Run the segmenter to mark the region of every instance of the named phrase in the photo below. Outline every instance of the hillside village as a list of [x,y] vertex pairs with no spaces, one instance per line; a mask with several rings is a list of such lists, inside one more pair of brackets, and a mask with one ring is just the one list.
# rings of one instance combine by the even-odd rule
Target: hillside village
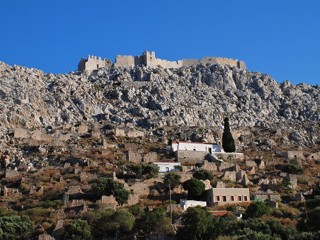
[[[307,203],[313,198],[319,183],[320,161],[319,134],[319,110],[316,106],[319,100],[319,89],[311,86],[295,86],[285,83],[280,87],[267,76],[262,75],[250,89],[257,97],[241,95],[240,88],[245,89],[239,83],[247,73],[245,69],[223,63],[209,63],[197,62],[195,66],[185,66],[176,70],[169,70],[160,66],[115,66],[110,61],[108,66],[98,66],[68,75],[44,75],[40,71],[2,64],[0,79],[2,83],[7,82],[7,91],[0,90],[2,112],[1,119],[0,178],[0,208],[3,215],[17,214],[28,217],[34,226],[28,238],[41,240],[68,239],[66,233],[75,220],[86,220],[95,231],[91,234],[96,239],[174,239],[187,224],[184,217],[189,208],[205,207],[210,214],[218,219],[226,217],[238,221],[245,219],[252,203],[261,202],[272,212],[269,217],[294,230],[300,223],[309,221],[305,214],[312,208]],[[181,101],[179,115],[168,104],[156,100],[173,93],[151,87],[147,103],[135,102],[151,81],[157,82],[163,74],[165,81],[178,81],[181,86],[191,89],[187,84],[189,73],[196,75],[198,70],[203,73],[208,69],[224,72],[222,85],[218,87],[219,83],[210,90],[215,94],[225,93],[220,98],[206,98],[211,83],[202,83],[194,78],[193,92],[198,87],[202,92],[196,95],[198,105],[192,108],[190,103]],[[224,117],[230,117],[231,132],[235,141],[236,151],[225,151],[222,142]],[[33,96],[26,92],[18,91],[22,85],[39,87],[39,93]],[[149,214],[158,214],[159,209],[164,212],[156,223],[147,225]],[[199,112],[206,109],[206,103],[217,101],[217,108],[224,108],[211,112]],[[263,113],[262,107],[247,108],[248,104],[256,104],[258,100],[270,113]],[[120,223],[109,228],[98,227],[103,218],[107,224]],[[278,97],[273,91],[283,92],[282,104],[276,105]],[[125,226],[121,226],[121,216],[133,220]],[[312,97],[316,100],[308,105],[300,104]],[[9,106],[14,101],[10,115],[4,105]],[[238,115],[245,107],[249,115]],[[251,82],[259,78],[250,76]],[[278,113],[271,113],[278,106]],[[259,91],[253,89],[259,83]],[[277,86],[271,90],[268,84]],[[291,109],[290,101],[296,101]],[[14,95],[13,100],[9,99],[10,94]],[[130,80],[133,76],[140,79]],[[16,86],[9,82],[15,81]],[[295,111],[299,112],[295,118]]]
[[[319,182],[318,175],[320,164],[320,151],[313,150],[281,149],[277,148],[253,151],[251,147],[244,148],[245,152],[225,153],[220,145],[201,142],[181,141],[173,141],[168,145],[161,134],[152,142],[147,133],[141,130],[126,128],[107,129],[102,124],[88,125],[82,124],[76,127],[51,128],[31,132],[21,128],[16,128],[10,137],[13,147],[1,152],[1,208],[24,213],[30,216],[43,230],[58,239],[64,226],[71,219],[80,217],[89,212],[109,208],[113,209],[128,208],[136,205],[148,208],[150,212],[154,207],[160,206],[169,211],[170,207],[176,212],[184,212],[188,207],[207,206],[212,213],[224,211],[233,205],[240,207],[232,211],[227,211],[231,214],[244,213],[244,209],[252,201],[261,200],[271,207],[280,211],[285,218],[286,205],[303,203],[308,196],[312,194],[312,190]],[[130,193],[127,200],[119,203],[113,194],[98,196],[94,194],[94,181],[100,178],[109,178],[121,184]],[[213,178],[200,180],[205,184],[205,194],[199,199],[190,199],[182,184],[192,178],[194,174],[203,170],[208,171]],[[171,190],[172,204],[169,204],[169,194],[163,180],[169,172],[180,176],[180,183]],[[136,172],[135,166],[153,166],[150,171]],[[52,239],[43,233],[39,239]],[[287,166],[293,166],[293,170]]]

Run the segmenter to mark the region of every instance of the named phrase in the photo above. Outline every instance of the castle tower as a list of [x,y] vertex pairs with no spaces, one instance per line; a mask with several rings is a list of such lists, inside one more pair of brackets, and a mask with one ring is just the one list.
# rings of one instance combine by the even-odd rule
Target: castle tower
[[145,65],[148,66],[154,66],[156,61],[155,51],[154,53],[154,51],[150,52],[149,51],[145,51],[143,54],[145,59],[144,60]]

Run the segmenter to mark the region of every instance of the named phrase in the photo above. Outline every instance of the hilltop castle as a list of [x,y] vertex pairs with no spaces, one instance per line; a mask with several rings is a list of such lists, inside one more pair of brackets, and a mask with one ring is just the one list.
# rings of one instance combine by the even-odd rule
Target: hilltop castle
[[[175,61],[169,61],[161,59],[156,58],[154,50],[153,52],[144,51],[142,55],[138,56],[123,55],[119,55],[116,57],[114,65],[122,67],[131,67],[139,65],[144,65],[148,67],[155,67],[160,66],[163,68],[179,68],[187,66],[195,65],[200,63],[207,64],[207,63],[214,64],[221,64],[239,68],[246,69],[245,63],[236,59],[225,58],[209,57],[205,57],[201,59],[186,59]],[[101,57],[91,56],[89,55],[87,59],[81,59],[78,65],[78,71],[90,71],[95,70],[102,67],[110,67],[112,64],[111,60],[105,59],[107,58],[102,59]]]

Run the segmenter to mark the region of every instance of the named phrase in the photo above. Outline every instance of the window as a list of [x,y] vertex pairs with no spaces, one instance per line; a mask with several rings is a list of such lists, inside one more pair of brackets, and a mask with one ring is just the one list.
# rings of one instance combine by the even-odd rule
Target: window
[[227,201],[227,197],[225,196],[223,196],[223,202],[226,202]]
[[244,201],[248,201],[248,197],[246,196],[244,196]]
[[235,200],[234,196],[231,196],[231,201],[235,201]]
[[219,202],[220,200],[220,196],[216,196],[216,201]]
[[238,196],[238,201],[242,201],[242,197],[240,196]]
[[166,172],[169,172],[170,171],[169,167],[166,167]]

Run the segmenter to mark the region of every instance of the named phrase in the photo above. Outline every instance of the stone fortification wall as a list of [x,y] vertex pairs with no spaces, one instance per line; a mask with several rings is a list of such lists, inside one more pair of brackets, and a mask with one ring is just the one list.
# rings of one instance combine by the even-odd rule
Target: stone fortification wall
[[150,61],[148,62],[147,66],[154,67],[161,66],[163,68],[179,68],[183,66],[182,61],[170,61],[159,59],[154,59],[156,60]]
[[186,67],[194,65],[201,63],[206,64],[217,64],[228,65],[234,67],[245,69],[246,69],[246,66],[244,62],[236,59],[227,58],[209,57],[205,57],[199,60],[197,59],[186,59],[178,61],[181,62],[181,67],[184,66]]
[[145,64],[145,57],[143,56],[137,56],[123,55],[119,55],[116,57],[115,64],[116,66],[125,67],[131,67],[142,64]]
[[[154,51],[151,52],[145,51],[142,55],[138,56],[122,55],[118,55],[115,60],[115,65],[122,67],[133,67],[139,65],[144,65],[150,67],[157,67],[159,66],[163,68],[176,68],[187,67],[201,63],[206,64],[221,64],[239,68],[246,69],[245,63],[236,59],[225,58],[207,57],[200,59],[186,59],[175,61],[170,61],[157,58]],[[85,71],[83,70],[91,71],[99,68],[100,67],[107,67],[111,66],[112,62],[107,59],[101,59],[100,57],[90,56],[89,55],[88,59],[81,59],[81,60],[78,66],[78,71]]]
[[206,64],[208,63],[213,64],[217,63],[218,64],[228,65],[234,67],[242,68],[245,69],[246,67],[245,63],[242,61],[236,60],[238,59],[222,58],[210,57],[206,57],[202,59],[201,58],[200,62]]
[[91,56],[89,55],[87,59],[81,59],[78,65],[78,71],[90,71],[95,70],[102,67],[110,67],[112,64],[113,63],[109,60],[105,58],[103,59],[100,57],[95,56]]
[[117,66],[127,67],[131,67],[142,64],[151,67],[155,67],[160,66],[164,68],[177,68],[182,67],[182,61],[169,61],[161,59],[156,58],[155,53],[156,52],[151,52],[145,51],[142,55],[138,56],[127,56],[119,55],[116,57],[115,64]]
[[246,67],[245,63],[236,59],[225,58],[209,57],[205,57],[199,60],[200,59],[186,59],[175,61],[169,61],[161,59],[156,58],[155,52],[150,52],[146,51],[143,53],[143,57],[142,60],[146,66],[155,67],[160,66],[164,68],[177,68],[186,67],[194,65],[201,63],[206,64],[222,64],[245,69]]

